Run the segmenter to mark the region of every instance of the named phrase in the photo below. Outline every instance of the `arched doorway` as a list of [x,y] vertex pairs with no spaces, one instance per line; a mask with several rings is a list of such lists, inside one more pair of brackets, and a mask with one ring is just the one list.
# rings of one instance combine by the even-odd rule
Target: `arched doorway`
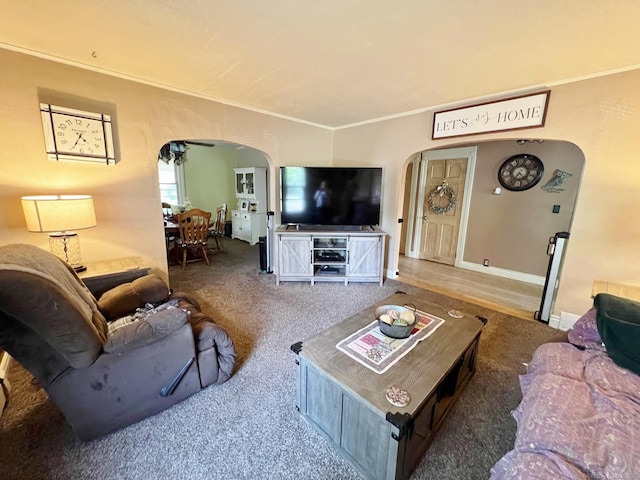
[[[226,223],[229,237],[240,238],[253,245],[257,245],[259,237],[266,234],[266,213],[269,209],[269,191],[271,162],[266,154],[249,146],[221,140],[203,139],[183,139],[169,141],[161,147],[158,154],[158,175],[162,205],[173,215],[192,208],[197,208],[214,213],[221,205],[225,205],[227,210]],[[238,192],[237,174],[251,169],[258,170],[263,174],[251,176],[251,194]],[[242,232],[249,232],[247,236],[236,235],[234,229],[241,221],[247,223],[243,228]]]
[[[446,148],[415,153],[407,162],[403,204],[403,220],[399,264],[400,278],[435,283],[440,290],[448,289],[459,296],[480,303],[489,299],[488,306],[509,307],[506,312],[531,319],[539,304],[548,264],[547,248],[549,239],[558,232],[570,232],[584,164],[584,155],[576,145],[564,141],[523,139],[519,140],[498,140],[475,144],[457,145],[456,148],[471,147],[476,149],[475,167],[467,174],[468,184],[459,212],[446,212],[445,216],[461,212],[464,227],[456,243],[457,251],[454,260],[443,266],[434,261],[421,260],[414,247],[425,241],[424,217],[438,215],[432,211],[426,216],[419,207],[425,196],[418,198],[416,184],[426,180],[425,173],[430,157],[439,157],[433,153],[445,154]],[[544,165],[544,174],[539,183],[520,191],[508,191],[499,181],[497,172],[506,159],[525,153],[541,158]],[[549,183],[556,182],[561,173],[565,182],[558,188],[548,188]]]

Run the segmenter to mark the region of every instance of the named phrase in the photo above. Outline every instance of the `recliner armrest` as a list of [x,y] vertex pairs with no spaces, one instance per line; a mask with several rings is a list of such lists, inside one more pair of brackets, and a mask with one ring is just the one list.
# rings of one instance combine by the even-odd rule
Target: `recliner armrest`
[[172,333],[188,322],[188,313],[178,308],[169,308],[150,315],[145,318],[119,328],[109,333],[107,340],[102,349],[108,353],[120,353],[137,348],[154,342]]
[[165,281],[155,274],[150,274],[127,283],[122,284],[109,290],[102,295],[98,301],[98,307],[107,320],[113,320],[129,314],[137,309],[142,307],[149,303],[155,304],[166,301],[171,291]]

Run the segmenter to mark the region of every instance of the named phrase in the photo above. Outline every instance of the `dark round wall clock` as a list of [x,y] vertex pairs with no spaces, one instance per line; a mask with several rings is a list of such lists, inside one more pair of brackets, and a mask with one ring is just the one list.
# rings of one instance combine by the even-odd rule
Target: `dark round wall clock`
[[544,166],[541,160],[536,156],[529,154],[518,154],[508,158],[500,167],[498,171],[498,179],[501,185],[505,188],[512,191],[523,191],[533,187],[541,180],[544,172]]

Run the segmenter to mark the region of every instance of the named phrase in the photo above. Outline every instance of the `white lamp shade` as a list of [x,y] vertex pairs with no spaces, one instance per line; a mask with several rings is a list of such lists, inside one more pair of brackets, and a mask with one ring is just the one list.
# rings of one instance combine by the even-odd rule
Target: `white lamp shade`
[[92,197],[88,195],[46,195],[44,196],[26,196],[21,199],[28,230],[34,232],[51,232],[77,230],[93,227],[97,225]]

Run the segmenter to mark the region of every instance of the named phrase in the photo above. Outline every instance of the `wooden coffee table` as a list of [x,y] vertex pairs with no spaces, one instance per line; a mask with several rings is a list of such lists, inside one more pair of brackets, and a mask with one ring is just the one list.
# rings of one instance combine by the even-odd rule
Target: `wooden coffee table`
[[[376,304],[306,340],[292,345],[298,367],[297,408],[303,417],[313,426],[367,479],[406,479],[415,468],[453,404],[474,373],[479,340],[483,324],[478,318],[466,314],[461,318],[452,318],[442,307],[405,294],[396,294]],[[373,321],[375,308],[385,304],[401,305],[412,302],[418,309],[444,319],[445,323],[420,343],[383,374],[377,374],[336,348],[336,344]],[[393,406],[384,395],[388,387],[397,387],[408,392],[411,399],[405,407]]]

